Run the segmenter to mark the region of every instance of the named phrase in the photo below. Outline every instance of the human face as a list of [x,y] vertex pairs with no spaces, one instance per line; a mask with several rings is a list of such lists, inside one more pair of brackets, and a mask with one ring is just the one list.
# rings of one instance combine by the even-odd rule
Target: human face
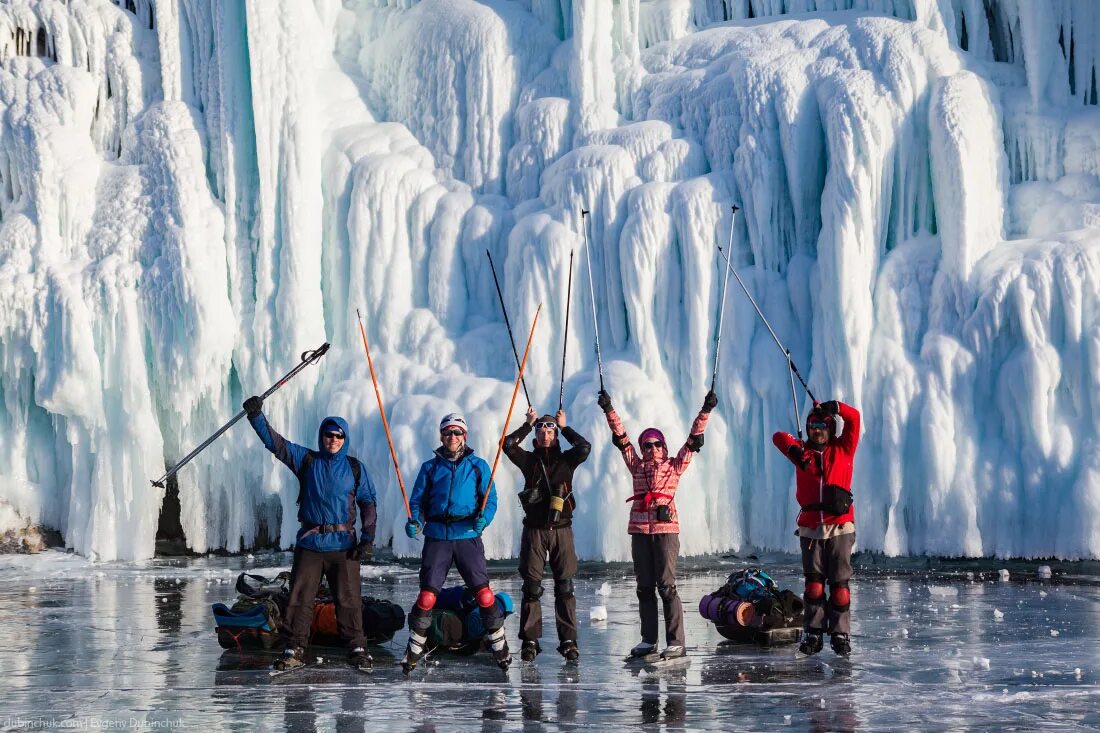
[[828,422],[821,420],[809,420],[807,423],[807,434],[809,441],[814,444],[821,445],[827,443],[829,438]]
[[642,449],[643,457],[649,459],[659,459],[665,455],[665,447],[662,441],[655,439],[649,439],[642,443]]
[[536,446],[542,448],[547,448],[552,445],[557,435],[557,425],[553,422],[538,422],[536,425]]
[[450,453],[455,454],[460,452],[464,449],[466,442],[466,433],[457,427],[451,426],[441,431],[441,442],[443,449]]
[[329,430],[326,430],[322,435],[322,448],[331,455],[338,453],[344,444],[345,440],[345,436],[341,433]]

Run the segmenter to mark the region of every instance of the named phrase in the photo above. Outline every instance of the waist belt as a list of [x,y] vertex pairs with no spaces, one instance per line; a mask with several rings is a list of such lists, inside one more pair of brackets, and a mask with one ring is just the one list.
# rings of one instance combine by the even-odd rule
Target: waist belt
[[302,522],[302,526],[307,528],[307,533],[317,532],[322,534],[340,532],[354,532],[354,526],[346,523],[338,524],[315,524],[308,522]]
[[671,500],[674,496],[674,494],[664,492],[648,491],[646,492],[636,493],[623,503],[629,503],[640,500],[642,501],[643,507],[647,509],[658,497],[667,497]]

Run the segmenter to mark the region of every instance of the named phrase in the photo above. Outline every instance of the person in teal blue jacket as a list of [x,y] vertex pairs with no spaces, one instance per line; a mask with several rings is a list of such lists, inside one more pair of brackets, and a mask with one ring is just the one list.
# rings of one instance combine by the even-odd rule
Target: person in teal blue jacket
[[[375,486],[361,463],[347,454],[350,427],[342,417],[332,416],[323,419],[318,431],[318,450],[314,451],[287,440],[270,426],[262,410],[262,399],[253,395],[243,405],[251,425],[267,449],[296,475],[299,481],[298,518],[301,525],[296,537],[290,583],[290,594],[282,630],[285,655],[275,663],[276,669],[284,670],[301,666],[312,620],[314,599],[322,575],[328,578],[336,607],[337,630],[350,650],[350,661],[355,666],[368,669],[371,665],[362,624],[360,561],[371,557],[377,519]],[[362,530],[356,542],[356,507],[361,517]]]
[[410,638],[402,664],[407,675],[425,652],[433,608],[452,564],[456,566],[466,586],[472,590],[477,600],[494,658],[503,670],[512,663],[503,627],[504,621],[490,586],[481,534],[493,520],[497,506],[496,487],[490,484],[490,467],[467,446],[467,423],[460,414],[445,415],[440,424],[441,445],[433,457],[422,465],[409,499],[411,516],[406,525],[406,533],[411,539],[422,532],[425,539],[420,571],[420,592],[409,617]]

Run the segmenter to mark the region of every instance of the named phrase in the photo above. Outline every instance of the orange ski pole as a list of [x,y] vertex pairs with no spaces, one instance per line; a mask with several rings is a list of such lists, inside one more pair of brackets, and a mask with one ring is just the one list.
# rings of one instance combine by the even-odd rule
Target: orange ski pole
[[541,308],[541,303],[537,309],[533,321],[523,357],[519,367],[519,373],[513,391],[508,412],[492,468],[488,485],[479,510],[479,516],[484,512],[498,465],[504,442],[507,435],[508,427],[523,376],[526,363]]
[[367,339],[360,312],[357,308],[357,316],[374,389],[388,443],[400,490],[405,504],[408,517],[412,517],[407,494],[399,466],[380,392]]

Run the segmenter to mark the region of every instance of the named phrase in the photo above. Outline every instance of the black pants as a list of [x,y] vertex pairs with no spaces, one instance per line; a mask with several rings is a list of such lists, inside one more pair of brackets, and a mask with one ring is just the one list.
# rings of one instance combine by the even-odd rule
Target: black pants
[[556,529],[524,527],[521,537],[519,568],[523,583],[519,639],[526,641],[538,641],[542,635],[541,597],[544,591],[542,584],[546,561],[548,556],[554,580],[554,599],[557,635],[560,642],[577,640],[576,602],[573,581],[578,568],[572,527]]
[[284,643],[289,647],[307,647],[313,616],[314,602],[322,576],[326,577],[335,603],[338,634],[350,649],[366,646],[363,628],[360,574],[360,562],[352,556],[353,550],[325,552],[296,548],[290,577],[290,596],[283,624],[282,632]]
[[633,563],[636,577],[642,640],[655,645],[658,639],[658,612],[657,595],[661,597],[665,621],[666,643],[670,646],[684,646],[685,642],[683,609],[677,590],[675,573],[679,547],[679,536],[675,533],[631,534]]

